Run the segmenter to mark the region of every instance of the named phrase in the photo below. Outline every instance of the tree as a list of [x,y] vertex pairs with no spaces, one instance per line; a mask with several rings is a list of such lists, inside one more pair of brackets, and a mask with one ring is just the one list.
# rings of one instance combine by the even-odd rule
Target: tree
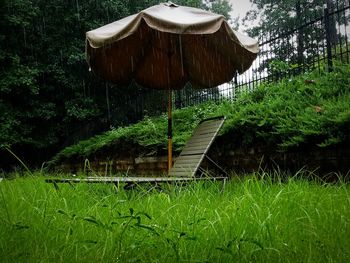
[[[250,0],[257,8],[248,12],[245,18],[244,22],[247,26],[247,23],[257,19],[259,17],[259,24],[247,30],[250,35],[260,38],[260,42],[264,42],[268,41],[272,38],[277,38],[269,43],[270,51],[273,50],[269,57],[264,53],[265,59],[261,65],[262,68],[266,67],[269,62],[273,60],[277,60],[285,62],[291,65],[299,66],[309,64],[323,51],[324,47],[325,32],[323,23],[323,19],[318,22],[312,22],[321,18],[324,14],[324,5],[326,5],[330,11],[335,11],[335,6],[332,0],[286,0],[282,1],[268,0]],[[335,44],[336,37],[336,31],[335,27],[334,16],[329,16],[332,20],[331,25],[332,38]],[[347,2],[344,0],[337,0],[337,7],[344,6]]]
[[[32,161],[37,157],[36,161],[40,163],[58,150],[67,145],[102,131],[135,121],[144,114],[139,104],[135,103],[140,101],[146,105],[145,98],[141,98],[140,88],[116,87],[94,76],[89,72],[85,58],[85,32],[127,16],[160,2],[155,0],[138,1],[134,0],[69,1],[63,0],[0,0],[0,145],[9,145],[22,155],[26,161]],[[179,0],[174,2],[181,4],[204,8],[211,8],[198,0]],[[0,148],[0,169],[5,163],[5,154]],[[154,111],[159,113],[159,108]],[[225,5],[225,1],[219,1]]]
[[[104,82],[91,77],[86,66],[84,50],[85,49],[84,34],[87,30],[106,23],[108,19],[114,20],[130,14],[123,1],[83,1],[81,5],[78,1],[10,0],[1,1],[0,14],[2,18],[0,24],[0,145],[8,145],[19,148],[24,153],[28,148],[28,155],[35,156],[29,152],[40,150],[50,149],[54,151],[65,144],[74,142],[74,137],[80,140],[83,136],[82,130],[88,130],[86,134],[108,127],[103,115],[105,110],[104,97]],[[97,125],[88,125],[94,121]]]

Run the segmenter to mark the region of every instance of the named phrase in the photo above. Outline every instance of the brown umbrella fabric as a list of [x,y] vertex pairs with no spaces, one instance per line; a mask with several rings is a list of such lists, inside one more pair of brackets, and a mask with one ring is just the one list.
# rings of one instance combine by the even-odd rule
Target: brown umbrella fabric
[[134,79],[140,86],[156,89],[169,89],[168,120],[168,166],[170,170],[172,162],[171,95],[170,90],[183,88],[187,82],[191,82],[194,87],[201,88],[211,88],[231,80],[237,72],[241,73],[248,69],[256,57],[259,50],[258,42],[231,29],[224,16],[215,14],[199,9],[181,6],[168,2],[151,7],[138,13],[86,33],[86,46],[87,60],[90,67],[94,72],[107,80],[117,84],[127,84]]
[[231,80],[236,72],[242,73],[250,67],[258,52],[258,41],[232,30],[222,15],[218,15],[202,10],[194,8],[179,6],[172,3],[163,3],[149,8],[136,14],[91,31],[87,32],[87,59],[90,66],[97,74],[114,83],[123,84],[129,83],[132,78],[142,86],[154,89],[180,89],[189,81],[196,87],[207,88],[214,87]]

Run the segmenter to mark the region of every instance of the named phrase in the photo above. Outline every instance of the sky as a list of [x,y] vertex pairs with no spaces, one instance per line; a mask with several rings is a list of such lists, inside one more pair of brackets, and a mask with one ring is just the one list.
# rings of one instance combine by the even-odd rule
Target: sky
[[229,0],[230,4],[231,3],[233,11],[232,13],[232,17],[235,18],[239,16],[241,17],[239,18],[243,18],[247,11],[251,8],[251,4],[249,0]]
[[241,21],[245,16],[245,15],[248,11],[252,9],[252,3],[249,1],[251,0],[229,0],[232,6],[232,10],[231,15],[232,19],[239,17],[239,21],[240,27],[239,29],[240,31],[245,29]]

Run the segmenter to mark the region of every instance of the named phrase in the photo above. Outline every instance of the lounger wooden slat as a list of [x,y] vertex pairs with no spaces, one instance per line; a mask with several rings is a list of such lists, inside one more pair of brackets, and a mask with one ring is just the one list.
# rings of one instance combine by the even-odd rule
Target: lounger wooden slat
[[[203,144],[204,143],[200,140],[196,141],[192,141],[191,143],[191,146],[202,146]],[[184,148],[185,150],[185,147]]]
[[177,168],[177,167],[182,165],[191,164],[195,162],[200,162],[202,157],[199,153],[198,155],[187,156],[189,157],[188,159],[183,157],[187,157],[186,156],[182,156],[182,159],[178,161],[176,160],[175,164],[172,169],[172,170]]
[[195,177],[196,174],[200,166],[216,136],[225,121],[225,117],[218,117],[216,118],[208,119],[201,122],[194,131],[192,136],[187,143],[177,159],[174,165],[169,174],[169,176],[178,177],[182,176],[191,177]]
[[185,154],[185,152],[188,151],[199,151],[203,153],[204,153],[207,148],[207,145],[202,145],[204,144],[198,146],[194,146],[192,145],[187,147],[183,150],[184,156]]
[[214,137],[211,135],[206,136],[208,135],[205,136],[197,137],[190,141],[188,141],[186,145],[188,144],[201,142],[202,143],[204,139],[209,139]]

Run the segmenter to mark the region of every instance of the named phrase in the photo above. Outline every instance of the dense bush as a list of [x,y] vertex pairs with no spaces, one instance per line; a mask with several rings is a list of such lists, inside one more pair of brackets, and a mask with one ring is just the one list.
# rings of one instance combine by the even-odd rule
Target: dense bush
[[[209,117],[223,115],[227,118],[224,126],[221,131],[221,135],[225,135],[232,147],[241,146],[250,146],[258,143],[276,148],[283,151],[291,148],[309,145],[320,147],[325,147],[350,141],[350,65],[338,65],[332,73],[318,72],[311,72],[289,79],[285,79],[278,83],[262,83],[255,91],[243,94],[235,101],[224,101],[219,103],[209,102],[203,104],[174,111],[173,117],[174,121],[174,148],[177,152],[181,150],[193,130],[200,120]],[[110,152],[114,155],[120,154],[129,145],[133,146],[137,154],[156,155],[165,150],[167,146],[166,139],[166,115],[152,118],[148,117],[134,125],[118,128],[66,148],[55,156],[51,163],[55,164],[71,158],[86,158],[105,151]]]

